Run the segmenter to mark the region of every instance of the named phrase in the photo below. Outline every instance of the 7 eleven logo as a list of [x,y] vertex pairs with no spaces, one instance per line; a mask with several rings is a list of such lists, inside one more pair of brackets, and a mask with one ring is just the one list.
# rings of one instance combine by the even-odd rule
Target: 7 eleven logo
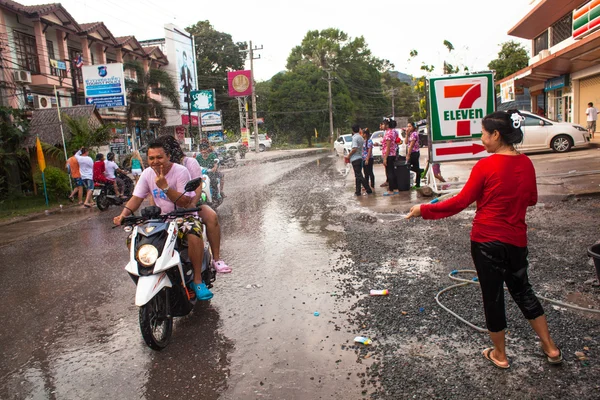
[[446,80],[435,81],[436,89],[437,107],[441,136],[449,139],[453,138],[467,138],[480,132],[481,121],[485,115],[485,112],[488,92],[487,77],[473,78],[470,77],[462,79]]

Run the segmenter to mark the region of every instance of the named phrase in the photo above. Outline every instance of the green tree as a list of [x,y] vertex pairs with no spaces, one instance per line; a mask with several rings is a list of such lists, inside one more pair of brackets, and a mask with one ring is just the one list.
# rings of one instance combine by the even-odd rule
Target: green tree
[[[109,124],[94,126],[91,125],[89,119],[85,117],[76,118],[72,118],[63,113],[62,118],[72,135],[71,138],[67,143],[67,152],[69,156],[73,151],[81,148],[82,147],[90,148],[105,145],[108,143],[112,135],[112,128],[121,127],[117,124]],[[56,155],[63,159],[64,159],[64,151],[59,151]]]
[[495,78],[496,80],[500,80],[528,66],[529,60],[529,56],[525,47],[521,44],[514,41],[509,41],[501,44],[501,49],[498,54],[498,58],[491,61],[488,65],[488,69],[496,71]]
[[3,198],[12,193],[20,193],[26,183],[31,182],[29,154],[23,146],[24,141],[28,135],[29,127],[28,123],[23,111],[10,108],[0,107],[0,198]]
[[134,121],[134,116],[140,118],[140,128],[146,128],[146,136],[150,131],[150,118],[164,119],[166,107],[159,101],[151,97],[151,94],[158,95],[171,102],[173,108],[180,110],[179,93],[175,84],[168,72],[164,70],[150,68],[146,73],[142,64],[136,61],[124,63],[124,69],[134,71],[136,79],[131,79],[127,78],[125,82],[128,95],[127,116],[127,127],[130,132],[135,132]]
[[232,99],[228,95],[227,71],[243,70],[246,56],[244,51],[247,47],[246,43],[233,41],[231,35],[215,30],[208,20],[204,20],[185,28],[194,38],[196,46],[196,60],[198,79],[198,88],[203,89],[215,89],[216,99],[216,108],[222,111],[225,129],[239,131],[239,116],[237,99]]

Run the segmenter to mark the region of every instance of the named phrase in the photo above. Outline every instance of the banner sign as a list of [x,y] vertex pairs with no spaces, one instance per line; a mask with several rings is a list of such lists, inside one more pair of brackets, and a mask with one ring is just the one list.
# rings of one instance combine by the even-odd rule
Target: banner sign
[[600,0],[592,0],[580,8],[575,10],[573,14],[573,23],[572,30],[573,32],[572,37],[575,39],[582,39],[600,28]]
[[[186,114],[182,115],[181,116],[182,125],[189,126],[189,116]],[[192,122],[192,126],[198,126],[198,116],[191,115]]]
[[[457,76],[448,76],[436,78],[429,78],[429,112],[431,124],[430,135],[430,144],[453,142],[437,147],[442,150],[439,154],[432,150],[432,162],[480,158],[488,154],[479,147],[472,147],[481,141],[472,140],[482,136],[481,125],[484,116],[495,111],[495,104],[494,81],[492,72],[486,72],[477,74]],[[456,148],[450,151],[446,148]],[[514,87],[512,94],[514,98]]]
[[227,73],[228,80],[229,94],[230,97],[237,97],[248,96],[252,94],[251,74],[251,70],[243,70],[241,71],[235,71]]
[[207,90],[190,91],[191,103],[191,111],[195,112],[202,111],[210,111],[215,110],[216,102],[215,89],[211,89]]
[[222,124],[222,120],[221,111],[214,111],[210,112],[205,112],[201,113],[201,122],[202,126],[209,125],[220,125]]
[[515,100],[515,83],[513,79],[507,81],[500,84],[501,98],[501,103],[503,103],[510,102]]
[[208,132],[208,138],[209,142],[217,143],[218,142],[222,142],[224,141],[224,137],[222,129],[218,131],[216,131]]
[[568,79],[569,75],[567,73],[566,75],[562,75],[558,77],[547,80],[545,83],[544,91],[546,92],[551,91],[562,88],[568,85]]
[[52,67],[59,70],[65,70],[67,69],[66,64],[65,62],[57,60],[51,59],[50,58],[50,63],[51,67]]
[[110,63],[112,64],[94,65],[89,65],[81,67],[83,78],[83,82],[86,101],[86,104],[95,104],[97,108],[118,107],[127,105],[126,97],[124,76],[122,63]]
[[175,128],[176,136],[176,137],[179,142],[183,142],[185,138],[185,130],[186,130],[184,126],[178,126]]

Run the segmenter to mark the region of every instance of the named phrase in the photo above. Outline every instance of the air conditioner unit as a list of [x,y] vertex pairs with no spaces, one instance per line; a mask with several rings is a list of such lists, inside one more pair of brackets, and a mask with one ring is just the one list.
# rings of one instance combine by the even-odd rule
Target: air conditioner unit
[[48,109],[52,108],[52,100],[50,96],[36,95],[34,95],[33,98],[34,108],[37,109]]
[[17,71],[13,71],[13,80],[18,83],[30,83],[32,82],[31,78],[31,74],[29,71],[23,70],[15,70]]
[[551,55],[551,54],[550,50],[546,49],[544,50],[542,50],[539,52],[540,60],[545,58]]

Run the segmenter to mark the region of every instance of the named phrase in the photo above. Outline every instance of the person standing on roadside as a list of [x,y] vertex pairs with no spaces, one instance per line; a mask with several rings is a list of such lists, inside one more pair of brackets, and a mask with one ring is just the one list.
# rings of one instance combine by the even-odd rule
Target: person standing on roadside
[[87,191],[85,200],[83,204],[84,207],[89,208],[94,205],[92,201],[92,194],[94,186],[93,177],[93,169],[94,161],[89,155],[87,148],[83,147],[75,154],[75,156],[79,165],[81,177],[83,184]]
[[370,183],[371,188],[374,189],[375,187],[375,179],[373,169],[374,160],[373,155],[373,143],[371,139],[371,133],[368,128],[363,128],[361,132],[364,142],[362,153],[364,175],[366,179],[368,184]]
[[406,136],[408,144],[406,159],[407,162],[410,163],[411,169],[416,175],[415,181],[415,185],[418,189],[420,186],[421,176],[421,172],[419,162],[420,156],[419,139],[417,130],[415,125],[413,122],[409,122],[406,129]]
[[131,171],[134,177],[134,180],[136,184],[137,184],[139,177],[143,171],[144,170],[143,161],[138,150],[137,152],[137,150],[133,152],[131,159]]
[[353,166],[355,177],[355,196],[361,196],[361,184],[369,195],[373,193],[369,186],[367,181],[363,175],[362,170],[363,169],[362,164],[363,161],[362,156],[362,150],[364,146],[364,141],[360,133],[360,128],[358,124],[354,124],[352,127],[353,134],[352,139],[352,148],[350,152],[346,157]]
[[75,187],[71,194],[69,196],[69,200],[73,203],[75,194],[78,194],[78,204],[83,205],[82,197],[83,195],[83,181],[81,177],[80,169],[79,164],[76,157],[77,151],[73,151],[73,155],[68,159],[66,164]]
[[396,142],[398,135],[397,131],[395,130],[397,122],[387,117],[383,122],[385,132],[382,143],[382,155],[383,163],[386,173],[388,185],[388,191],[382,194],[385,196],[399,194],[394,166],[394,163],[396,159],[398,146]]
[[586,109],[587,123],[587,128],[591,138],[593,139],[594,138],[594,134],[596,130],[596,123],[598,114],[598,110],[594,107],[592,102],[588,102],[588,108]]
[[490,156],[477,161],[466,184],[459,194],[453,198],[433,204],[425,204],[413,206],[406,218],[421,217],[425,219],[440,219],[455,215],[476,201],[477,208],[471,233],[471,253],[480,284],[487,327],[494,346],[483,350],[483,356],[498,368],[506,369],[510,367],[505,348],[505,337],[506,321],[503,283],[540,339],[542,349],[549,364],[560,364],[563,360],[561,351],[554,343],[550,335],[544,311],[529,282],[527,272],[528,266],[527,227],[525,220],[527,208],[537,203],[537,191],[535,170],[530,159],[516,150],[514,145],[524,140],[521,124],[524,119],[516,109],[489,114],[482,121],[482,142]]

